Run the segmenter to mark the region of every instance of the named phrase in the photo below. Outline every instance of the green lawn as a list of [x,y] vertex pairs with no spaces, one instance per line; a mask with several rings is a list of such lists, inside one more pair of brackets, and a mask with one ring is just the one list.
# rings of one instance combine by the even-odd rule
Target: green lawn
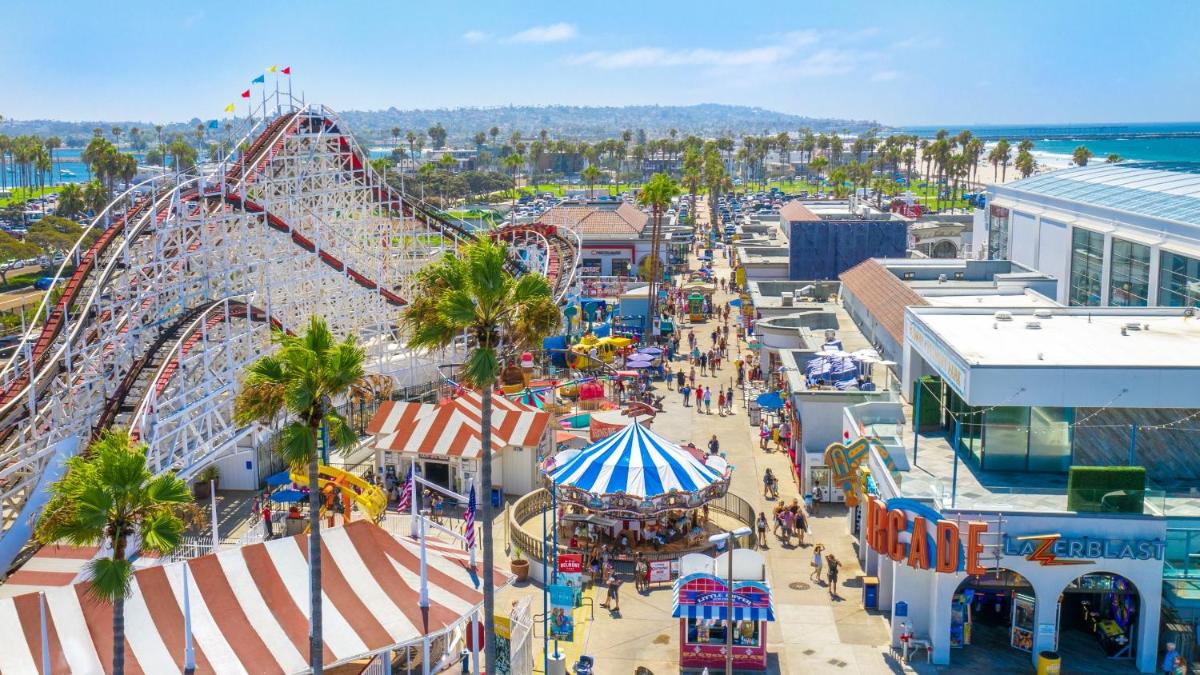
[[19,188],[10,188],[11,197],[0,198],[0,207],[4,207],[14,203],[21,203],[31,199],[55,193],[56,193],[62,188],[61,184],[56,186],[50,186],[40,189],[34,189],[26,190]]
[[[809,191],[810,195],[821,189],[827,194],[833,189],[827,180],[822,183],[788,180],[770,180],[766,186],[767,190],[775,187],[789,194],[794,194],[804,191]],[[937,187],[919,180],[916,184],[907,189],[897,189],[896,196],[910,191],[919,203],[930,208],[937,207]],[[968,208],[969,204],[965,200],[959,199],[952,203],[947,199],[943,199],[941,203],[942,209],[956,208],[961,209]],[[737,191],[759,191],[760,187],[756,182],[748,185],[739,186]]]

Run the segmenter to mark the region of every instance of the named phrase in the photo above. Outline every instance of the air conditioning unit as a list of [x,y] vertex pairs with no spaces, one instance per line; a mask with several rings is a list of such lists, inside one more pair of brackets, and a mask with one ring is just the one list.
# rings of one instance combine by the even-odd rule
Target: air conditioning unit
[[1040,330],[1042,327],[1040,321],[1034,320],[1030,320],[1025,323],[1025,328],[1031,330]]
[[992,317],[997,321],[1012,321],[1013,317],[1012,313],[1008,311],[996,311]]
[[794,296],[793,292],[787,291],[781,294],[781,305],[785,307],[789,307],[794,306]]
[[1049,309],[1041,308],[1043,309],[1034,309],[1034,316],[1040,319],[1048,319],[1052,318],[1053,314]]

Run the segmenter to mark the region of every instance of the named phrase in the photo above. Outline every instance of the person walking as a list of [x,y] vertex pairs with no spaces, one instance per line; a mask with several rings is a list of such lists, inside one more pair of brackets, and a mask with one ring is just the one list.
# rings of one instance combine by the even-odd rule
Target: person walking
[[808,523],[806,515],[803,509],[794,501],[792,507],[794,515],[795,526],[798,538],[798,544],[801,548],[805,546],[805,538],[808,528]]
[[759,512],[756,522],[757,535],[758,537],[757,544],[759,548],[767,548],[766,542],[767,524],[765,513],[761,511]]
[[837,598],[837,585],[839,569],[841,564],[832,553],[826,557],[827,571],[827,579],[829,584],[830,598]]
[[269,540],[273,538],[274,534],[273,532],[272,513],[271,507],[268,501],[264,507],[261,514],[263,521],[265,538]]
[[704,390],[704,401],[706,413],[707,414],[711,415],[711,411],[712,395],[711,387],[709,387]]
[[720,444],[716,434],[713,434],[710,439],[708,443],[708,447],[710,455],[715,455],[719,454]]
[[682,366],[675,374],[677,387],[681,390],[684,386],[687,377],[683,370]]
[[694,389],[694,395],[695,405],[699,413],[703,413],[703,399],[704,389],[703,385],[697,384]]
[[723,417],[725,416],[726,400],[725,392],[721,390],[718,397],[718,414]]
[[709,357],[707,352],[706,353],[702,353],[698,356],[700,368],[702,375],[706,370],[708,365]]
[[667,362],[663,367],[663,376],[668,386],[668,390],[672,390],[674,386],[675,378],[669,362]]
[[763,476],[763,498],[771,498],[775,477],[771,469],[767,468]]
[[639,552],[636,557],[635,566],[635,587],[638,592],[645,592],[649,590],[648,585],[648,564],[644,558],[642,553]]
[[694,390],[696,387],[696,373],[694,365],[690,370],[689,375],[689,383]]
[[605,602],[601,606],[609,610],[613,613],[619,613],[619,589],[621,582],[614,571],[608,575],[607,584],[607,593]]
[[823,563],[823,554],[825,549],[823,544],[817,543],[814,548],[812,562],[811,561],[812,570],[809,579],[815,582],[820,582]]
[[794,515],[791,510],[787,508],[783,508],[780,513],[782,536],[782,541],[784,546],[790,546],[791,535],[794,524]]
[[734,391],[732,385],[729,385],[726,390],[726,399],[728,410],[729,415],[734,415]]
[[681,385],[679,390],[682,396],[683,400],[684,407],[690,407],[690,402],[691,388],[685,385]]

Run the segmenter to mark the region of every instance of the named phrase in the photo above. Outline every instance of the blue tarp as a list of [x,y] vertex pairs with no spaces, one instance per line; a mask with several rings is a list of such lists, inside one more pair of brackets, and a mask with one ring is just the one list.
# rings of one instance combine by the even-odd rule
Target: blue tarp
[[290,484],[293,482],[288,471],[284,470],[270,476],[266,480],[266,485],[273,487]]
[[289,489],[276,492],[271,495],[271,500],[280,503],[295,503],[303,501],[307,495],[297,490],[291,490]]
[[779,392],[771,392],[757,396],[756,401],[761,408],[769,410],[776,410],[784,408],[784,402]]

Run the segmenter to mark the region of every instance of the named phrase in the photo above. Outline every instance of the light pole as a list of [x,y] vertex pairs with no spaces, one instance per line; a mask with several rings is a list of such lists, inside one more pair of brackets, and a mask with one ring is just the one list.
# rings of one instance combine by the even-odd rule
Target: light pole
[[743,526],[732,531],[719,533],[709,537],[709,541],[715,545],[728,541],[726,553],[727,557],[727,606],[726,641],[726,675],[733,675],[733,633],[734,629],[733,604],[734,593],[733,564],[733,551],[736,546],[736,538],[749,535],[753,532],[749,527]]

